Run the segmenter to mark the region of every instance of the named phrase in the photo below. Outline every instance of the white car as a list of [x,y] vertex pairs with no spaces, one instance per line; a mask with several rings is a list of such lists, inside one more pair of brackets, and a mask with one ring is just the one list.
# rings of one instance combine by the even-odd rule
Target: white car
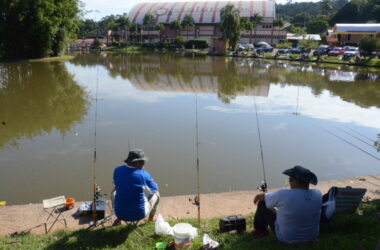
[[343,57],[347,58],[352,57],[356,57],[356,56],[360,55],[359,50],[357,47],[351,47],[345,51],[343,55]]

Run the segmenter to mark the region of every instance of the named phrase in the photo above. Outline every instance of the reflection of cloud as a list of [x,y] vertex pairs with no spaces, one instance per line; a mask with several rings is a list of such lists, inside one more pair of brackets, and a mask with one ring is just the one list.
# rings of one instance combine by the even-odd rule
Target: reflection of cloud
[[281,130],[283,130],[287,128],[287,123],[283,122],[280,123],[274,126],[274,130],[276,131]]
[[205,107],[205,109],[213,111],[221,112],[226,113],[240,113],[245,112],[241,109],[238,109],[226,108],[219,106],[209,106]]
[[[377,128],[380,128],[380,111],[376,108],[363,108],[351,103],[344,101],[338,97],[333,96],[327,91],[323,91],[318,97],[312,94],[310,87],[300,87],[299,108],[299,112],[303,115],[319,119],[331,120],[346,123],[355,123],[362,126]],[[278,85],[272,85],[268,98],[256,97],[257,108],[259,113],[268,114],[278,114],[287,113],[289,114],[295,112],[297,107],[297,87],[293,86],[287,86],[285,89]],[[238,112],[252,112],[254,105],[253,98],[251,97],[238,96],[236,99],[231,101],[231,105],[236,106],[233,108],[240,111]]]

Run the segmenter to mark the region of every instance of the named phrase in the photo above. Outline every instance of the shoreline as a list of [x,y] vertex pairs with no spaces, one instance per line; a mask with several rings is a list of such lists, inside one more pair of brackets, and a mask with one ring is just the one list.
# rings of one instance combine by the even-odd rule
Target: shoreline
[[[201,218],[212,218],[233,215],[248,215],[255,212],[256,207],[253,203],[253,197],[262,191],[256,190],[249,190],[245,191],[240,191],[219,193],[201,194]],[[5,236],[16,232],[19,233],[44,234],[45,230],[44,223],[48,215],[43,209],[41,204],[13,205],[0,207],[0,220],[2,225],[0,228],[0,236]],[[326,193],[331,186],[345,187],[350,186],[354,188],[366,188],[367,190],[364,199],[369,200],[380,199],[380,174],[374,175],[335,180],[325,181],[320,182],[317,186],[311,186],[311,188],[321,190],[322,194]],[[193,205],[189,202],[189,198],[193,198],[195,195],[183,195],[177,196],[161,197],[160,203],[157,214],[161,214],[165,220],[173,220],[197,217],[197,207]],[[61,217],[66,219],[68,230],[74,230],[87,228],[90,218],[73,216],[79,207],[85,201],[76,201],[74,209],[68,210],[63,210]],[[50,232],[66,228],[63,225],[57,222]],[[106,212],[106,216],[111,213],[111,208],[110,201],[107,199]],[[113,215],[113,218],[104,225],[109,227],[115,218]],[[279,189],[279,188],[268,190],[271,192]]]

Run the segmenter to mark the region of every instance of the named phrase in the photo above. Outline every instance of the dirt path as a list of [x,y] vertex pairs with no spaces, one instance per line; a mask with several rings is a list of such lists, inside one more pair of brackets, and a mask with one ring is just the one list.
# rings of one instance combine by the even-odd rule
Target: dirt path
[[[223,193],[205,194],[201,196],[201,218],[209,218],[239,214],[246,215],[255,212],[255,206],[252,201],[255,194],[260,191],[255,190],[253,191],[242,191]],[[47,218],[47,214],[42,210],[42,204],[30,204],[28,205],[20,205],[0,207],[0,235],[8,235],[12,233],[31,229],[29,233],[38,234],[46,233],[44,223]],[[193,198],[195,195],[183,195],[185,196],[162,197],[158,211],[166,219],[189,218],[197,218],[197,208],[189,203],[189,198]],[[349,186],[356,188],[367,188],[366,198],[375,199],[380,199],[380,175],[375,176],[370,176],[330,181],[321,182],[316,188],[321,190],[323,194],[332,186],[344,187]],[[82,202],[76,202],[74,210],[63,210],[62,217],[66,219],[67,227],[71,230],[88,227],[88,218],[73,216]],[[56,223],[51,230],[51,232],[64,228],[62,224]],[[110,214],[110,206],[108,201],[106,215]],[[111,225],[110,221],[105,225]],[[48,227],[52,224],[47,224]],[[275,189],[269,190],[274,191]]]

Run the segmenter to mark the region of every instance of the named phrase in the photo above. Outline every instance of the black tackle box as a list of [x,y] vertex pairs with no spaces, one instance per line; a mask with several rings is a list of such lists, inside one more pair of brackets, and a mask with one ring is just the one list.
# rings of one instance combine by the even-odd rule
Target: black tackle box
[[235,216],[229,216],[225,218],[221,218],[219,222],[219,227],[221,232],[229,232],[235,230],[239,233],[245,231],[246,231],[246,221],[245,217],[241,216],[239,216],[233,215]]

